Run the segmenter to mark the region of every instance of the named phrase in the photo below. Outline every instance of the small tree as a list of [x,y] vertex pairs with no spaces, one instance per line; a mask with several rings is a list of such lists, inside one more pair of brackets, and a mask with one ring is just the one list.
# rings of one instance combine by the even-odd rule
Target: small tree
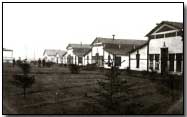
[[24,99],[26,96],[26,88],[28,88],[32,86],[32,85],[35,81],[34,76],[29,76],[30,71],[31,69],[30,64],[26,63],[22,63],[18,65],[20,66],[19,67],[22,69],[23,73],[23,74],[20,75],[20,74],[15,75],[14,77],[14,81],[12,81],[13,84],[18,87],[23,88]]
[[115,61],[114,61],[110,64],[112,65],[111,68],[106,74],[107,77],[106,78],[99,81],[98,80],[99,89],[96,91],[99,93],[99,97],[100,97],[97,101],[102,105],[109,111],[118,112],[121,100],[125,96],[125,92],[126,94],[128,93],[128,89],[126,85],[124,85],[128,82],[119,77],[120,74],[119,69],[115,64]]

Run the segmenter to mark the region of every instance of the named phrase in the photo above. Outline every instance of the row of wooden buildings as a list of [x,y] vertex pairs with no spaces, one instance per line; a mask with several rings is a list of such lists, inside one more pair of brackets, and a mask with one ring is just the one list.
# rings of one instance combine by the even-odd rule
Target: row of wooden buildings
[[[66,49],[66,52],[63,51],[60,58],[61,63],[66,64],[74,64],[81,65],[85,66],[89,64],[95,64],[99,67],[110,68],[113,60],[115,59],[115,63],[120,69],[126,69],[128,68],[132,70],[143,71],[155,71],[161,73],[170,72],[168,73],[181,74],[183,71],[183,23],[179,22],[162,21],[162,22],[156,25],[150,32],[145,35],[148,37],[148,40],[134,39],[115,39],[114,34],[112,38],[108,38],[96,37],[91,44],[69,44]],[[115,54],[115,58],[114,57]]]

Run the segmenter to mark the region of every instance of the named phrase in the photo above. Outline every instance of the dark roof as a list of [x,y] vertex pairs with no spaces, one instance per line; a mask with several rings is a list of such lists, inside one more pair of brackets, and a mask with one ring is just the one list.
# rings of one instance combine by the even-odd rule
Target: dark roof
[[108,38],[96,37],[96,38],[92,43],[91,45],[93,45],[94,42],[100,42],[104,44],[108,44],[106,43],[111,44],[141,44],[145,43],[145,40],[131,39],[116,39]]
[[[129,52],[133,50],[133,49],[142,45],[142,43],[138,43],[134,44],[114,44],[119,46],[115,46],[115,48],[110,46],[110,47],[105,46],[104,49],[106,51],[112,54],[121,55],[128,55]],[[143,44],[147,43],[147,41],[143,41],[145,42]]]
[[148,45],[148,42],[147,42],[143,44],[134,48],[130,51],[129,52],[131,53],[137,50],[142,48],[147,45]]
[[91,48],[86,51],[88,52],[85,52],[83,56],[87,55],[91,50],[92,52],[92,48]]
[[178,29],[183,29],[183,23],[181,22],[177,22],[165,21],[160,22],[162,23],[157,24],[157,26],[152,29],[148,34],[145,35],[148,36],[158,29],[161,25],[166,24],[174,27]]
[[[107,38],[97,37],[92,43],[91,45],[94,46],[92,45],[96,42],[102,43],[104,46],[104,50],[112,54],[121,55],[128,55],[128,52],[132,50],[134,47],[139,46],[146,43],[147,42],[146,40],[130,39],[119,39]],[[85,54],[85,55],[91,51],[92,50],[88,50]]]
[[14,50],[3,48],[3,51],[12,51]]
[[73,48],[73,52],[76,56],[80,56],[80,57],[84,56],[85,53],[89,50],[90,50],[91,46],[88,44],[67,44],[69,45],[65,48],[72,47]]
[[76,56],[80,56],[80,57],[84,56],[86,52],[87,52],[91,49],[89,48],[75,48],[74,47],[73,52]]
[[67,50],[64,54],[61,55],[63,56],[67,54]]
[[117,49],[119,50],[115,49],[106,49],[104,50],[112,54],[119,55],[128,55],[128,50],[131,49],[133,48],[130,48],[127,50]]
[[90,48],[90,45],[88,44],[67,44],[69,45],[65,48],[67,49],[68,47],[77,48]]
[[43,55],[46,53],[48,56],[56,56],[56,54],[59,54],[61,56],[66,52],[63,50],[49,49],[45,49]]

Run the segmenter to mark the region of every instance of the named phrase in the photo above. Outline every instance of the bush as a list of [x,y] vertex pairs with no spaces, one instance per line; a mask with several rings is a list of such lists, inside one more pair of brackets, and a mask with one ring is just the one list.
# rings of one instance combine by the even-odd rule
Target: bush
[[50,67],[55,64],[52,62],[46,62],[46,66],[49,67]]
[[129,76],[132,72],[132,69],[131,71],[130,67],[127,67],[126,71],[128,75],[129,73]]
[[16,63],[18,66],[23,63],[22,62],[21,60],[17,60]]
[[96,63],[92,64],[87,64],[85,68],[83,69],[90,71],[98,69],[97,68]]
[[148,73],[149,72],[145,70],[141,72],[142,74],[142,76],[146,76]]
[[69,67],[71,73],[76,74],[80,73],[80,66],[74,64],[70,64]]
[[152,69],[151,68],[151,72],[149,72],[149,78],[152,80],[156,80],[154,79],[158,77],[158,73]]
[[19,66],[22,70],[25,76],[26,75],[29,73],[30,73],[31,68],[29,63],[22,63],[20,64],[19,65]]

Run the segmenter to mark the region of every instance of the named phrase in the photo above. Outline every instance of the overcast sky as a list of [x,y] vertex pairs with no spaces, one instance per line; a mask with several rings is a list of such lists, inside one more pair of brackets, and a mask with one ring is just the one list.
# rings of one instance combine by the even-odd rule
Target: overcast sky
[[13,49],[14,53],[14,57],[17,59],[19,56],[23,58],[27,57],[33,59],[35,54],[35,58],[42,57],[44,49],[60,49],[65,50],[67,45],[70,43],[84,43],[89,44],[97,37],[104,37],[111,38],[113,33],[117,36],[114,38],[127,39],[146,39],[145,35],[153,28],[155,27],[156,23],[159,23],[164,20],[170,21],[183,22],[183,4],[165,3],[148,3],[136,3],[122,3],[108,4],[110,3],[102,4],[79,4],[70,4],[66,3],[50,4],[43,3],[33,4],[24,3],[19,4],[7,3],[9,4],[4,3],[3,6],[3,35],[3,48]]

